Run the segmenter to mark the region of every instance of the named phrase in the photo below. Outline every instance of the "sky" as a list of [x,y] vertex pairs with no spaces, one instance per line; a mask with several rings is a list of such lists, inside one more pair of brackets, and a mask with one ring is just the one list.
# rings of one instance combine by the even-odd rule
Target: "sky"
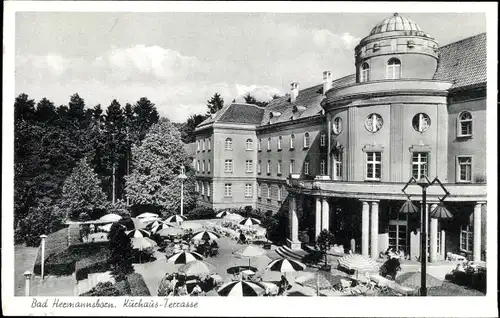
[[[71,95],[77,93],[85,100],[88,108],[100,104],[105,108],[116,98],[123,106],[128,102],[133,104],[142,97],[148,97],[156,106],[161,115],[177,122],[185,121],[193,113],[206,113],[206,101],[217,91],[228,104],[234,99],[241,102],[243,94],[250,93],[259,100],[268,101],[273,94],[283,95],[289,91],[290,82],[298,80],[301,89],[322,83],[322,71],[331,70],[334,78],[352,74],[354,70],[354,47],[366,36],[376,24],[394,13],[229,13],[192,12],[188,13],[164,12],[158,13],[132,12],[17,12],[15,18],[15,94],[25,93],[37,101],[46,96],[57,105],[67,104]],[[483,13],[410,13],[398,12],[402,16],[411,19],[443,45],[486,31],[486,21]]]

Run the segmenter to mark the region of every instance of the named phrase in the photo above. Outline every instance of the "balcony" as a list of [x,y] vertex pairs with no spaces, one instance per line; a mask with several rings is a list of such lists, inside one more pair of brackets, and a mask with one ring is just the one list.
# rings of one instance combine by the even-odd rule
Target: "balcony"
[[[315,180],[293,179],[289,181],[291,188],[290,190],[306,194],[320,194],[324,196],[362,199],[365,200],[406,200],[405,196],[401,191],[406,183],[399,183],[377,182],[378,183],[366,182],[336,181],[332,180]],[[487,184],[464,184],[448,183],[444,185],[451,194],[445,201],[486,201],[487,197]],[[427,189],[427,201],[437,201],[438,197],[442,197],[444,193],[439,186],[432,186]],[[411,196],[412,200],[421,200],[422,189],[416,185],[412,185],[405,191]]]

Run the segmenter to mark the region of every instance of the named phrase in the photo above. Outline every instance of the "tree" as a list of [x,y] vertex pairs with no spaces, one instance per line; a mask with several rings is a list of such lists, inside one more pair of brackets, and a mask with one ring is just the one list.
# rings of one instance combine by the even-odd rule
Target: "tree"
[[126,275],[133,273],[134,269],[132,265],[133,257],[133,253],[131,240],[125,232],[126,228],[117,222],[112,224],[112,225],[108,234],[108,238],[110,251],[110,255],[108,260],[111,267],[111,273],[117,282],[126,279]]
[[133,108],[133,110],[136,115],[135,126],[135,130],[138,136],[138,140],[143,140],[145,137],[149,129],[153,124],[157,123],[159,119],[159,115],[154,104],[146,97],[142,97],[139,101],[137,101]]
[[70,98],[69,106],[68,111],[68,117],[70,121],[74,124],[79,126],[79,125],[83,123],[83,119],[85,118],[85,103],[83,99],[77,94],[79,93],[74,93]]
[[35,115],[38,121],[44,123],[51,123],[52,120],[57,116],[56,109],[53,103],[49,100],[45,98],[44,98],[38,102]]
[[181,166],[186,166],[188,179],[184,180],[184,203],[187,207],[193,206],[195,202],[193,173],[190,169],[190,161],[181,141],[179,132],[168,119],[162,118],[159,122],[151,127],[149,132],[140,146],[134,146],[132,149],[132,161],[133,171],[130,175],[126,177],[126,192],[132,204],[150,204],[155,206],[164,213],[180,210],[180,184],[181,180],[177,177],[180,172]]
[[273,100],[281,98],[282,97],[276,94],[273,94],[272,99]]
[[192,115],[187,119],[186,123],[182,124],[179,128],[179,130],[181,134],[181,140],[185,143],[191,143],[196,141],[195,130],[198,125],[208,118],[209,115],[204,115],[194,114],[196,115]]
[[218,111],[224,107],[224,101],[218,93],[215,93],[214,96],[212,96],[210,100],[207,101],[207,105],[208,109],[207,114],[214,114]]
[[254,104],[260,107],[265,107],[270,102],[257,101],[256,98],[249,93],[248,93],[244,96],[243,96],[245,103],[250,104]]
[[33,120],[35,116],[35,102],[33,99],[29,99],[29,95],[22,93],[15,99],[14,108],[14,118],[16,123],[20,123],[21,121],[28,120]]
[[77,219],[81,213],[86,213],[90,216],[93,216],[95,210],[100,209],[105,209],[107,205],[106,197],[100,186],[100,179],[87,163],[85,158],[80,160],[64,183],[62,197],[59,204],[60,207],[67,217],[71,219]]
[[324,255],[325,265],[326,267],[327,263],[327,253],[333,245],[334,244],[334,240],[335,238],[333,233],[325,229],[320,232],[320,233],[317,238],[316,242],[317,246],[322,254]]

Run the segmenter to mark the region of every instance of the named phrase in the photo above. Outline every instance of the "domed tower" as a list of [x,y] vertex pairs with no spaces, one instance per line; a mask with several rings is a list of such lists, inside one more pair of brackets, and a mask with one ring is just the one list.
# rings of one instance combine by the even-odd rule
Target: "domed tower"
[[376,80],[397,79],[432,79],[437,67],[438,55],[438,43],[428,34],[422,31],[420,27],[414,22],[395,13],[392,17],[386,19],[377,24],[372,30],[368,36],[361,40],[355,49],[356,80],[358,83]]

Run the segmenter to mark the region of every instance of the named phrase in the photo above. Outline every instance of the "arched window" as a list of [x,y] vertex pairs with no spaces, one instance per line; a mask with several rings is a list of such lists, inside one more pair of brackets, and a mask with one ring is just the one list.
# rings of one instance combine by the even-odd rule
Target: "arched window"
[[246,150],[253,150],[253,143],[252,139],[247,139],[246,142]]
[[295,137],[295,136],[293,133],[290,138],[290,149],[294,149]]
[[361,67],[361,77],[360,81],[362,82],[366,82],[369,81],[370,73],[370,65],[369,67],[368,63],[363,63]]
[[399,59],[393,58],[389,60],[387,64],[387,71],[386,78],[389,79],[397,79],[401,78],[401,63]]
[[310,144],[310,138],[308,133],[305,133],[304,136],[304,148],[309,148]]
[[279,136],[278,139],[277,149],[280,150],[282,149],[282,136]]
[[457,132],[457,136],[460,137],[468,137],[472,136],[472,115],[469,111],[465,111],[461,113],[460,112],[458,119]]
[[325,133],[321,133],[320,138],[320,146],[322,147],[326,146],[326,135]]
[[272,141],[271,137],[268,138],[267,147],[267,151],[271,151],[271,141]]
[[258,142],[258,151],[261,151],[262,139],[259,139]]
[[232,150],[232,140],[231,138],[227,138],[225,141],[225,150]]

